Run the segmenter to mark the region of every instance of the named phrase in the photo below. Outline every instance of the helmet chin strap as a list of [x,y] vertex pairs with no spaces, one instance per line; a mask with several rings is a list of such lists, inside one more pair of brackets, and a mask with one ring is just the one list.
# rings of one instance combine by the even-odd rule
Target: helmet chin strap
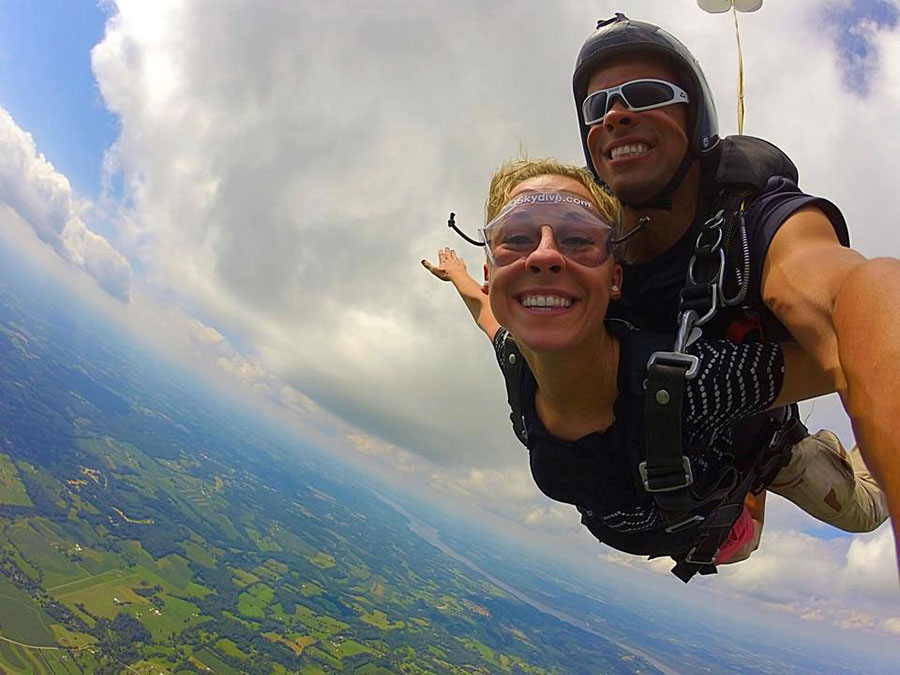
[[684,180],[695,158],[689,149],[685,154],[669,182],[656,194],[647,200],[640,202],[632,202],[624,200],[619,200],[623,205],[635,209],[651,209],[672,210],[672,197],[674,193],[680,186]]

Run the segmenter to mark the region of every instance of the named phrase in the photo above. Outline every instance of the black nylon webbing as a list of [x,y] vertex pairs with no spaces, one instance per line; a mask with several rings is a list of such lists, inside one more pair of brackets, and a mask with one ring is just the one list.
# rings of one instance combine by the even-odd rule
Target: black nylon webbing
[[[764,472],[769,471],[774,464],[782,464],[790,456],[788,449],[803,439],[808,433],[806,427],[796,418],[792,418],[779,428],[766,451],[746,474],[741,482],[727,499],[708,516],[701,526],[701,534],[697,544],[684,558],[678,559],[671,572],[686,583],[697,573],[704,574],[715,573],[715,557],[728,536],[734,523],[741,514],[746,496],[755,486]],[[700,562],[691,562],[689,558]]]
[[688,488],[682,439],[682,421],[687,365],[656,362],[648,367],[647,389],[644,398],[644,422],[645,488],[650,492],[669,523],[680,521],[695,504]]

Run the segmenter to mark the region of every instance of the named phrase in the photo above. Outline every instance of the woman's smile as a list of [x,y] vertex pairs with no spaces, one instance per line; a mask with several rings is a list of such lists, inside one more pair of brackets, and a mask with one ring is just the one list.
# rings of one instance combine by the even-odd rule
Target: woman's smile
[[529,292],[518,297],[520,304],[527,309],[544,311],[551,310],[565,310],[571,308],[575,300],[570,296],[549,292]]

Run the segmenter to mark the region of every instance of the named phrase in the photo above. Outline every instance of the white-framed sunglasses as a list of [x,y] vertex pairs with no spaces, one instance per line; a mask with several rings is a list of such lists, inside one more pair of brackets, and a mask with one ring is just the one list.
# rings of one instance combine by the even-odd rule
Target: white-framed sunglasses
[[587,96],[582,105],[582,111],[585,125],[593,125],[601,122],[617,97],[630,111],[639,112],[678,103],[689,103],[688,93],[673,83],[656,79],[636,79],[609,88],[596,91]]

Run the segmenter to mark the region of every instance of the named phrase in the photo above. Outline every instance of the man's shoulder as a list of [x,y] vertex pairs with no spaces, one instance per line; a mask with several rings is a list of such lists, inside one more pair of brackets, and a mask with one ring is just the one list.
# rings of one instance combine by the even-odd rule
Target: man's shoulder
[[720,141],[716,152],[708,165],[712,178],[711,184],[718,190],[731,189],[758,196],[772,189],[772,179],[776,177],[793,184],[795,188],[799,181],[799,174],[796,166],[787,154],[770,142],[755,136],[727,136]]

